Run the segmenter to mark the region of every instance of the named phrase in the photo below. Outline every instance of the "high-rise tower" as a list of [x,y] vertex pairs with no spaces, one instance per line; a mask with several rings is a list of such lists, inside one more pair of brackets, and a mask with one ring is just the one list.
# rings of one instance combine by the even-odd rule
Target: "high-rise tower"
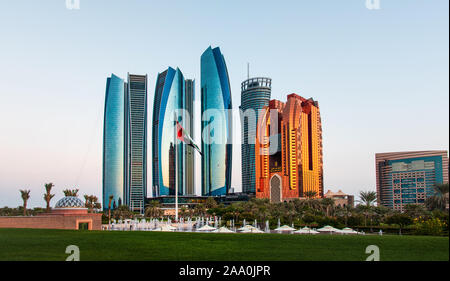
[[242,191],[245,193],[255,193],[256,188],[255,169],[255,150],[256,132],[257,120],[263,108],[269,105],[271,94],[271,84],[272,82],[270,78],[264,78],[251,78],[241,83],[241,104],[240,108],[242,112],[241,128],[242,134],[242,145],[241,150],[242,154]]
[[126,144],[128,152],[126,171],[127,177],[127,183],[125,191],[125,203],[129,206],[131,211],[137,211],[142,213],[144,210],[144,200],[147,194],[147,75],[138,75],[128,74],[128,78],[125,111],[127,120],[126,125],[127,137]]
[[[193,99],[194,85],[193,80],[185,80],[182,73],[179,69],[169,68],[158,75],[155,92],[153,112],[152,160],[153,182],[152,192],[154,197],[158,196],[175,195],[174,180],[177,179],[178,185],[178,195],[194,194],[194,186],[193,182],[194,177],[193,152],[186,144],[175,141],[174,130],[174,120],[176,115],[180,123],[188,134],[192,136],[192,125]],[[175,178],[175,171],[177,174]]]
[[323,197],[323,165],[322,142],[322,130],[321,119],[318,102],[311,99],[306,99],[295,94],[289,94],[286,103],[275,100],[271,100],[265,109],[265,113],[259,118],[257,128],[257,136],[255,150],[256,172],[256,198],[270,198],[271,202],[280,202],[307,196]]
[[125,166],[126,152],[125,141],[126,137],[125,130],[125,94],[126,92],[124,80],[113,74],[108,79],[107,77],[104,113],[103,142],[103,208],[105,210],[108,208],[109,198],[112,194],[113,200],[110,207],[118,206],[119,202],[123,202],[124,198],[125,178]]
[[231,91],[228,73],[224,57],[219,48],[213,48],[209,47],[201,56],[201,113],[202,119],[201,123],[202,141],[202,161],[201,165],[202,169],[202,195],[207,196],[215,196],[227,194],[230,188],[231,182],[232,158],[232,119],[231,112],[232,106]]

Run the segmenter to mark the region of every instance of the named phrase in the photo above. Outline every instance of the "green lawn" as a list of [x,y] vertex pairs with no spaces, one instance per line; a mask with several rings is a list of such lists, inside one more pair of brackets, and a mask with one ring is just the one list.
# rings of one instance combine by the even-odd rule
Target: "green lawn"
[[368,255],[364,253],[368,245],[377,245],[380,249],[380,260],[385,261],[420,261],[449,260],[449,237],[441,237],[378,235],[354,236],[330,235],[305,236],[301,235],[266,234],[167,233],[155,232],[119,232],[25,229],[0,229],[0,260],[45,260],[64,261],[68,255],[64,252],[68,245],[77,245],[80,249],[80,260],[93,260],[97,261],[116,260],[121,261],[129,260],[133,261],[150,260],[169,260],[196,261],[201,260],[214,261],[218,260],[227,261],[239,261],[243,260],[252,261],[278,260],[285,261],[338,261],[342,260],[359,261],[364,261]]

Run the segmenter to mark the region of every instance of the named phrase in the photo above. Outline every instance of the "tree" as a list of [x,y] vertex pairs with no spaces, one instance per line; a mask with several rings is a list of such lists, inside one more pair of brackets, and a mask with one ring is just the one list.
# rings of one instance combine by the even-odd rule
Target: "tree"
[[306,191],[304,194],[306,198],[311,199],[316,197],[317,196],[317,192],[315,191]]
[[87,209],[88,207],[88,211],[93,212],[91,211],[95,211],[101,209],[101,205],[98,201],[98,199],[96,196],[92,195],[84,195],[85,201],[85,205]]
[[30,197],[30,190],[20,190],[21,195],[23,202],[23,215],[26,216],[27,208],[27,202]]
[[428,214],[427,210],[425,206],[420,204],[408,204],[406,205],[405,206],[405,211],[404,213],[413,218],[417,218],[425,216]]
[[147,206],[145,210],[145,217],[155,218],[158,217],[162,216],[163,212],[163,211],[160,207],[160,202],[155,200],[152,200]]
[[427,198],[425,203],[428,209],[431,211],[438,209],[439,210],[444,210],[448,208],[449,200],[449,184],[447,183],[445,184],[438,184],[434,186],[434,195],[430,197]]
[[109,224],[111,220],[111,207],[112,201],[114,198],[114,196],[112,195],[109,196],[108,209],[108,214]]
[[51,194],[51,190],[54,186],[54,184],[52,183],[49,183],[45,184],[46,193],[44,195],[44,199],[46,202],[46,211],[49,212],[50,212],[50,203],[51,199],[55,196],[55,194]]
[[368,207],[372,206],[375,202],[377,200],[377,196],[376,192],[372,191],[360,191],[360,202],[367,206]]
[[333,212],[335,208],[335,203],[333,199],[329,198],[323,198],[321,201],[321,203],[323,207],[325,210],[326,216],[329,217],[331,216],[331,212]]
[[127,205],[121,205],[116,209],[115,209],[113,213],[113,217],[116,219],[129,219],[133,217],[133,214],[129,209]]
[[67,196],[74,197],[78,197],[78,193],[79,189],[66,189],[64,190],[63,191],[64,194],[67,198]]
[[205,207],[208,209],[216,208],[218,206],[217,203],[214,198],[210,197],[208,197],[205,202]]
[[401,236],[402,232],[402,228],[404,228],[404,227],[412,224],[413,222],[413,220],[408,215],[399,213],[400,214],[395,214],[388,217],[386,222],[389,224],[395,224],[399,226],[399,233]]

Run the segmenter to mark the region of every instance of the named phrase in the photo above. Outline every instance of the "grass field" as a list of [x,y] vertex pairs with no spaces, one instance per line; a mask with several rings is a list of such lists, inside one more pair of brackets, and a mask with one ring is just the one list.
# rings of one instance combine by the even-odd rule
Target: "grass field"
[[80,259],[86,261],[106,261],[110,260],[121,261],[165,260],[184,261],[272,261],[364,261],[368,255],[364,252],[368,245],[377,245],[380,249],[380,261],[449,261],[449,237],[401,236],[388,235],[380,236],[375,235],[357,236],[327,235],[308,236],[298,235],[268,234],[236,234],[137,232],[76,231],[68,230],[12,229],[0,229],[0,260],[18,261],[27,260],[43,260],[64,261],[68,255],[64,252],[68,245],[77,245],[80,250]]

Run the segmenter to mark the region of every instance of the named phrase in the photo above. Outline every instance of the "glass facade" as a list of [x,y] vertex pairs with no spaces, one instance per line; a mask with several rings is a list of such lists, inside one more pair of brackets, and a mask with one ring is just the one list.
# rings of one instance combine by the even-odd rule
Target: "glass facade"
[[[175,178],[178,182],[178,195],[188,194],[193,187],[193,183],[189,184],[189,180],[193,179],[194,168],[189,161],[193,160],[193,151],[187,149],[187,145],[175,139],[174,125],[175,113],[178,120],[188,134],[192,136],[192,122],[190,114],[193,107],[193,99],[186,99],[187,96],[193,95],[193,80],[185,80],[182,73],[179,69],[167,68],[169,69],[159,74],[156,85],[153,118],[153,180],[153,197],[162,196],[175,195]],[[176,178],[174,172],[178,173]],[[186,112],[181,110],[186,108]],[[186,89],[189,85],[189,91]]]
[[269,105],[271,94],[271,78],[252,78],[245,81],[241,84],[241,109],[243,114],[241,122],[242,126],[242,145],[241,149],[242,161],[242,191],[245,193],[256,193],[255,164],[255,150],[256,128],[259,115],[263,108]]
[[103,209],[107,211],[109,202],[109,196],[113,195],[113,201],[111,207],[118,206],[119,202],[123,202],[124,198],[125,175],[124,164],[126,152],[125,145],[125,93],[125,85],[124,80],[113,74],[107,80],[105,97],[104,120],[103,145]]
[[396,210],[403,211],[406,204],[421,204],[425,203],[426,198],[432,196],[435,192],[434,188],[435,184],[441,184],[448,181],[448,159],[445,152],[435,151],[426,151],[422,152],[413,152],[377,154],[377,188],[380,204]]
[[132,211],[144,212],[144,199],[147,194],[147,75],[136,75],[128,74],[128,79],[126,99],[125,109],[126,119],[126,130],[127,134],[126,145],[128,152],[126,172],[127,176],[125,190],[125,204],[129,206]]
[[231,91],[228,73],[224,57],[219,48],[213,48],[209,47],[201,56],[201,113],[202,151],[203,155],[201,164],[202,170],[202,196],[213,196],[226,195],[230,189],[231,181],[232,159],[232,125],[231,112],[232,106]]

